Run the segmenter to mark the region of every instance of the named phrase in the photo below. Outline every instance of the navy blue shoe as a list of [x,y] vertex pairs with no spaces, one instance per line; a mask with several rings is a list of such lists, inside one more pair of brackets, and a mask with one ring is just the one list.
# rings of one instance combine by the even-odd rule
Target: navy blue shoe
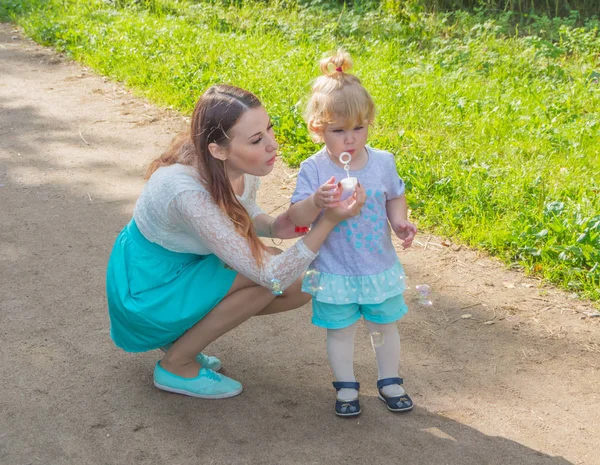
[[[335,414],[339,416],[345,417],[358,416],[361,412],[359,401],[358,399],[353,400],[349,401],[343,401],[336,398],[335,410]],[[338,391],[343,388],[346,388],[359,390],[360,386],[359,382],[347,382],[342,381],[338,382],[333,382],[333,387]]]
[[386,403],[388,409],[393,412],[404,412],[412,410],[414,406],[412,399],[406,393],[401,396],[389,397],[384,394],[381,388],[385,386],[396,384],[401,385],[403,384],[403,379],[398,377],[393,378],[386,378],[377,381],[378,395],[379,398]]

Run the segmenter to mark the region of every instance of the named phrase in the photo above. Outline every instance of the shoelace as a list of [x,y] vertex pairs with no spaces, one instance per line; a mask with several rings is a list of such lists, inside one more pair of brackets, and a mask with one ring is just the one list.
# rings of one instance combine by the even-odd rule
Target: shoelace
[[203,376],[208,378],[212,380],[217,382],[221,380],[221,375],[220,375],[212,370],[208,369],[204,369],[203,374]]

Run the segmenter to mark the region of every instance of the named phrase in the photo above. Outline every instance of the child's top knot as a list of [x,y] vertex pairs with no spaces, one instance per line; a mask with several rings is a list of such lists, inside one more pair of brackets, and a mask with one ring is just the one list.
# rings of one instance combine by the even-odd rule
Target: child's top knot
[[325,76],[330,77],[338,77],[342,75],[351,69],[353,65],[350,54],[341,49],[339,49],[336,54],[323,59],[320,62],[320,67],[321,71]]
[[324,129],[328,124],[345,119],[351,124],[361,125],[372,124],[375,114],[375,108],[371,97],[356,75],[348,73],[353,65],[350,55],[341,48],[335,54],[323,59],[319,62],[322,75],[316,78],[312,86],[312,93],[307,104],[305,116],[309,130],[315,141],[322,142]]

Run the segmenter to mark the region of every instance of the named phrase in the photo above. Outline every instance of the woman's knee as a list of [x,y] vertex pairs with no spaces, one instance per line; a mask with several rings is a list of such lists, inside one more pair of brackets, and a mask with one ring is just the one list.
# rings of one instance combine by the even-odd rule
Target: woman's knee
[[[282,297],[294,298],[298,302],[300,306],[306,304],[311,300],[312,296],[309,294],[302,292],[302,284],[303,278],[301,277],[297,279],[283,292]],[[226,295],[226,297],[242,289],[260,285],[243,275],[238,273],[232,285]],[[269,290],[265,288],[265,292]]]
[[312,296],[302,291],[302,277],[297,279],[284,291],[283,295],[287,297],[295,297],[302,301],[302,305],[307,303],[311,300]]
[[311,301],[312,297],[311,295],[300,291],[298,299],[302,306],[303,305],[304,305]]

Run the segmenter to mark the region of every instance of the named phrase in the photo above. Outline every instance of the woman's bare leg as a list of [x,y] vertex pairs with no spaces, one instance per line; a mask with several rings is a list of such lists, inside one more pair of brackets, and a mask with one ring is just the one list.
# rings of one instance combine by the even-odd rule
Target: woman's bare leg
[[254,315],[277,313],[299,307],[308,302],[310,296],[300,292],[301,279],[296,280],[281,296],[276,297],[267,289],[251,281],[243,276],[238,275],[225,298],[201,320],[180,337],[167,351],[161,362],[162,368],[177,375],[190,378],[197,376],[200,366],[195,359],[198,353],[204,350],[207,345]]
[[302,278],[298,278],[293,284],[289,286],[283,294],[275,299],[259,312],[255,316],[260,316],[278,313],[298,308],[308,303],[311,299],[311,295],[301,292]]

